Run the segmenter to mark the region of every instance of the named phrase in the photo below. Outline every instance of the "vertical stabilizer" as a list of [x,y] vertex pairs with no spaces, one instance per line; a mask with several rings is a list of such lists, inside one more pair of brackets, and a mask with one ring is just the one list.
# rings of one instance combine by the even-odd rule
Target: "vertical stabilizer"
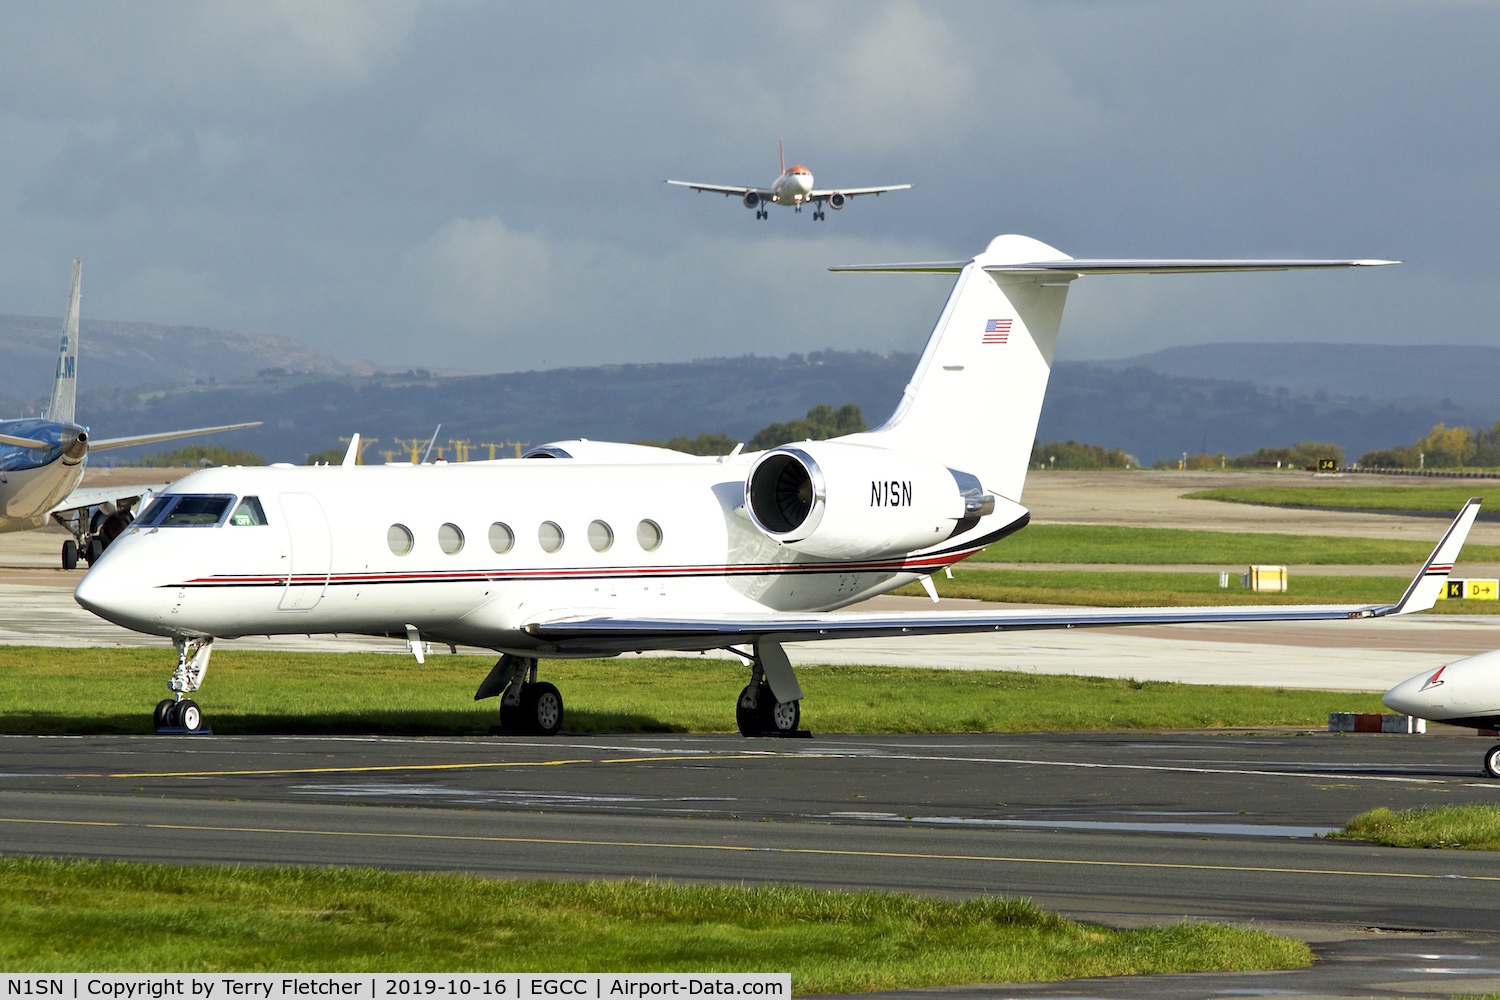
[[60,347],[52,392],[45,416],[47,420],[59,423],[73,423],[75,419],[76,377],[81,288],[81,260],[75,260],[69,300],[63,323]]
[[963,266],[913,376],[892,416],[879,429],[856,437],[872,444],[917,452],[980,478],[985,491],[1016,501],[1020,499],[1047,385],[1068,285],[1075,275],[1063,273],[988,272],[984,269],[1020,262],[1067,260],[1066,255],[1027,236],[1005,235],[993,240],[985,252]]

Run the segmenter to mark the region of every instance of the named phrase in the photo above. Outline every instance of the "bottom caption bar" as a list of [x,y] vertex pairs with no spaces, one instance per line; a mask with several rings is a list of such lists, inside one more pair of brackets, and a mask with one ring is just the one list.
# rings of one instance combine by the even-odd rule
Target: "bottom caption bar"
[[294,998],[339,997],[367,1000],[407,997],[531,998],[638,998],[716,996],[791,997],[790,973],[741,974],[688,973],[596,974],[512,973],[496,974],[114,974],[65,974],[0,974],[4,997],[50,997],[116,1000],[166,1000],[171,997],[204,1000],[290,1000]]

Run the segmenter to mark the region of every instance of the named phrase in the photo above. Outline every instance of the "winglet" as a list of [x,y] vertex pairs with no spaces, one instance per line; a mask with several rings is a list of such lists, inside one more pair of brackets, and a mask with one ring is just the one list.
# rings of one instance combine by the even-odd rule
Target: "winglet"
[[1479,512],[1482,498],[1475,497],[1469,499],[1415,577],[1398,603],[1379,615],[1403,615],[1431,609],[1445,585],[1470,530]]

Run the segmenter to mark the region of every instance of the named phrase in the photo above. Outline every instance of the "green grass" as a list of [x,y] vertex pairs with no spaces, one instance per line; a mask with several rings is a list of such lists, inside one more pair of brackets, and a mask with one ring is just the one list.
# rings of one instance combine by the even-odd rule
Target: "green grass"
[[[1229,588],[1220,588],[1218,572],[1191,573],[1171,572],[984,569],[974,566],[954,570],[952,581],[939,574],[932,578],[941,597],[1011,603],[1114,607],[1211,606],[1273,604],[1340,604],[1395,603],[1409,586],[1410,578],[1378,576],[1319,576],[1291,574],[1286,593],[1257,593],[1240,586],[1239,574],[1232,574]],[[1500,601],[1442,601],[1437,602],[1433,614],[1500,614]],[[916,583],[895,590],[896,595],[922,597],[926,592]]]
[[1478,484],[1451,486],[1411,486],[1243,487],[1222,488],[1185,494],[1185,498],[1213,500],[1261,505],[1364,510],[1438,512],[1456,515],[1468,498],[1485,493],[1485,487]]
[[[797,671],[805,692],[803,723],[816,732],[998,732],[1143,728],[1323,726],[1330,711],[1381,711],[1377,695],[1217,685],[1191,685],[1007,672],[860,666],[808,666]],[[471,696],[492,663],[480,657],[436,655],[419,667],[410,657],[376,654],[272,653],[227,650],[215,653],[205,686],[195,698],[218,733],[485,733],[496,719],[496,701],[474,702]],[[15,733],[148,733],[150,709],[162,697],[171,657],[167,651],[2,647],[0,659],[0,731]],[[738,661],[695,657],[681,658],[543,661],[540,674],[560,687],[567,706],[565,726],[575,732],[730,731],[733,700],[748,678]]]
[[784,886],[760,888],[685,886],[656,882],[525,882],[357,869],[188,867],[12,858],[0,862],[0,967],[7,971],[309,971],[790,972],[795,993],[813,993],[1166,972],[1285,969],[1311,965],[1312,955],[1305,943],[1257,931],[1201,923],[1122,931],[1078,924],[1019,899],[985,898],[956,903],[878,892],[843,893]]
[[1364,840],[1387,846],[1422,848],[1452,848],[1470,850],[1500,850],[1500,805],[1466,805],[1462,806],[1437,806],[1395,811],[1383,807],[1355,816],[1339,831],[1331,835],[1336,838]]
[[[985,549],[973,560],[1024,563],[1111,563],[1153,565],[1172,564],[1373,565],[1411,565],[1414,569],[1429,555],[1435,543],[1366,538],[1211,531],[1102,525],[1031,525]],[[1462,553],[1465,561],[1500,562],[1500,546],[1466,545]],[[1451,507],[1455,513],[1462,501]]]

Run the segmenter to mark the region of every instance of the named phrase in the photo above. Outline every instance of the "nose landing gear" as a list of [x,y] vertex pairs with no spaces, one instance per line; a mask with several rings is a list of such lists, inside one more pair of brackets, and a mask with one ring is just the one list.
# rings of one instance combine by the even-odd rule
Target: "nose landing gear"
[[555,685],[537,680],[537,659],[530,657],[518,657],[504,653],[474,695],[476,701],[500,695],[499,728],[501,732],[554,736],[560,731],[564,710],[562,697]]
[[193,700],[183,697],[199,689],[206,674],[213,638],[179,638],[174,641],[178,656],[178,662],[167,686],[176,695],[158,703],[153,714],[153,724],[158,734],[211,734],[212,730],[206,727],[200,707]]
[[1500,779],[1500,744],[1492,747],[1485,753],[1483,768],[1487,777],[1494,779]]

